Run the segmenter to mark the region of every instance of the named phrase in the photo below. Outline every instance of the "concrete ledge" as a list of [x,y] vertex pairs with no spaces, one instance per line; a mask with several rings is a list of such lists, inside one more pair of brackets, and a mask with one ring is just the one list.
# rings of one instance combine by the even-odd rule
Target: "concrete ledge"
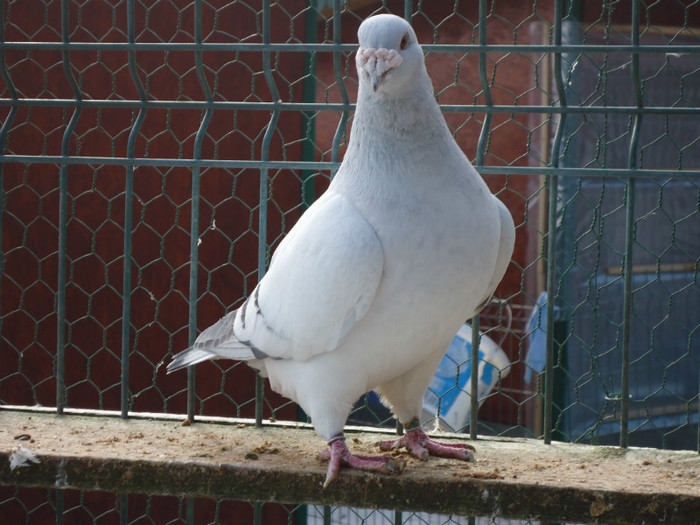
[[[315,456],[326,444],[305,426],[279,424],[257,428],[245,423],[196,423],[186,427],[174,420],[106,417],[0,410],[0,484],[201,497],[409,510],[451,514],[581,522],[622,523],[696,523],[700,514],[700,455],[691,451],[669,451],[633,448],[626,451],[611,447],[597,447],[558,443],[547,446],[536,440],[485,439],[475,442],[477,462],[468,463],[432,458],[425,463],[407,456],[406,470],[399,476],[385,476],[345,470],[329,488],[322,488],[326,465]],[[378,453],[372,444],[387,436],[373,432],[349,430],[347,436],[351,450],[366,454]],[[19,443],[36,454],[42,462],[10,471],[9,455]],[[29,440],[15,440],[23,434]]]

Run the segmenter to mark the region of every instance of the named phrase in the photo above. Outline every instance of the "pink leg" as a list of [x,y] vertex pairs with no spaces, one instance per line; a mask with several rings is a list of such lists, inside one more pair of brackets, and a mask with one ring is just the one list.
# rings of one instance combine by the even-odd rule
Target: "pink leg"
[[417,421],[413,421],[407,425],[408,429],[404,435],[398,439],[379,442],[380,450],[393,450],[404,447],[413,455],[424,461],[431,455],[448,458],[459,459],[467,461],[473,461],[474,457],[469,450],[474,450],[473,446],[463,443],[443,443],[432,440],[425,432]]
[[338,475],[342,464],[351,468],[388,474],[399,473],[403,470],[404,463],[388,456],[371,456],[355,455],[350,452],[346,445],[344,436],[341,434],[333,438],[329,443],[330,449],[321,451],[319,455],[320,459],[328,459],[329,463],[326,477],[323,487],[327,487]]

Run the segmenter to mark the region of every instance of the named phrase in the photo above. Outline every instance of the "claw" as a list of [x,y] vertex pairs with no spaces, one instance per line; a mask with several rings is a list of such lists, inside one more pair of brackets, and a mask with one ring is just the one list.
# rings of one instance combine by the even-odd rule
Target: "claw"
[[319,453],[319,458],[325,460],[329,460],[327,474],[323,486],[325,489],[338,476],[341,466],[346,466],[352,468],[373,472],[389,474],[398,474],[402,472],[405,466],[405,461],[400,459],[387,456],[373,456],[355,455],[350,452],[347,447],[344,436],[342,434],[329,441],[330,450],[324,450]]
[[474,456],[470,451],[475,450],[474,447],[465,443],[445,443],[432,440],[419,425],[411,424],[407,427],[411,428],[403,436],[397,439],[384,441],[378,443],[380,449],[385,451],[394,450],[404,447],[413,455],[421,460],[426,461],[430,455],[447,458],[458,459],[466,461],[474,461]]

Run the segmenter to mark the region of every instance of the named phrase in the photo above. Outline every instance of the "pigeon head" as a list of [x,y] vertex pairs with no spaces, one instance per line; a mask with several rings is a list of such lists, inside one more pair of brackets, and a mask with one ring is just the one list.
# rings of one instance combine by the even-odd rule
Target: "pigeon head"
[[373,92],[390,93],[398,90],[416,76],[419,70],[424,69],[424,60],[422,50],[418,44],[416,36],[410,24],[400,17],[388,14],[381,14],[366,19],[361,25],[358,31],[359,48],[356,55],[356,64],[360,83],[370,87]]

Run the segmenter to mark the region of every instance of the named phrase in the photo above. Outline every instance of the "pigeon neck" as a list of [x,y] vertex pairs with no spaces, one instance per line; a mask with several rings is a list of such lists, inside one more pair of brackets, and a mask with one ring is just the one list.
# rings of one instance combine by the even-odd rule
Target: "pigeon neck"
[[445,140],[445,133],[449,134],[443,117],[432,93],[432,86],[416,86],[416,89],[403,93],[399,96],[392,96],[381,93],[374,93],[368,86],[361,86],[358,96],[358,101],[353,121],[353,135],[360,136],[382,137],[391,142],[395,141],[402,142],[418,138],[423,142],[434,140]]

